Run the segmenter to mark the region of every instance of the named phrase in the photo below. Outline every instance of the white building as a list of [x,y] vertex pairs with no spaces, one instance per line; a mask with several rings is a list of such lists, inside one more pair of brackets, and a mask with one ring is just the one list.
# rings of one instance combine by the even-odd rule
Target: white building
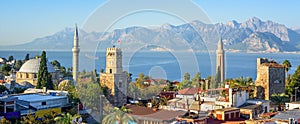
[[49,95],[47,94],[22,94],[20,95],[13,96],[18,98],[18,99],[16,103],[18,107],[18,109],[21,113],[21,115],[25,115],[30,113],[28,112],[35,113],[35,111],[48,109],[55,108],[60,108],[66,106],[68,103],[68,97],[66,96],[58,96],[54,94]]

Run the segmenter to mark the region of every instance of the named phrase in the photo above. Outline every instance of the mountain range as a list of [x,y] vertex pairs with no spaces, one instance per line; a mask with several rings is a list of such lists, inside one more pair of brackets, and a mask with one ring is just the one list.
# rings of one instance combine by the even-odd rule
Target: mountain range
[[[142,49],[156,51],[166,50],[177,51],[213,51],[216,49],[217,43],[221,38],[224,43],[224,48],[229,51],[254,52],[295,52],[300,51],[300,30],[293,30],[281,24],[271,21],[263,21],[256,17],[252,17],[244,22],[240,23],[236,21],[230,21],[225,24],[221,23],[213,24],[206,24],[199,21],[195,21],[175,26],[167,23],[157,27],[152,28],[134,26],[122,29],[117,29],[110,32],[86,32],[83,30],[79,30],[79,38],[82,49],[89,49],[88,43],[89,44],[96,48],[94,44],[99,45],[97,49],[101,49],[100,46],[105,48],[111,46],[114,44],[118,45],[118,40],[121,40],[120,44],[124,50],[133,50]],[[74,28],[67,28],[52,35],[36,39],[30,42],[24,44],[9,46],[0,46],[0,49],[5,50],[9,49],[30,50],[71,50],[73,46],[73,42]]]

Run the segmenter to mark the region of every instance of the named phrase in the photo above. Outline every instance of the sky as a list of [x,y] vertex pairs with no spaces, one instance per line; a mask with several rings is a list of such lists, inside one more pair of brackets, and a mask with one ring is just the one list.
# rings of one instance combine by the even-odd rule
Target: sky
[[[51,35],[68,27],[74,27],[75,23],[80,27],[84,27],[90,18],[102,8],[112,1],[106,0],[29,0],[0,0],[0,41],[1,45],[14,45],[29,42],[35,39]],[[285,25],[288,27],[300,27],[300,1],[298,0],[219,0],[191,0],[191,2],[195,4],[205,13],[212,23],[225,23],[231,20],[235,20],[241,22],[248,20],[251,17],[257,17],[264,21],[269,20]],[[142,13],[133,13],[113,22],[110,28],[110,30],[136,25],[141,26],[156,26],[168,23],[176,25],[186,22],[179,18],[170,14],[157,12],[147,11]],[[118,11],[123,11],[121,10],[129,7],[121,3],[114,6],[110,6],[108,11],[103,14],[103,10],[99,19],[106,19]],[[169,5],[162,6],[166,4],[154,3],[154,4],[168,8],[175,8],[180,11],[189,10],[189,6],[173,0]],[[198,12],[191,12],[186,14],[190,17],[199,14]],[[138,6],[139,4],[128,2],[133,0],[129,0],[126,2],[132,6]]]

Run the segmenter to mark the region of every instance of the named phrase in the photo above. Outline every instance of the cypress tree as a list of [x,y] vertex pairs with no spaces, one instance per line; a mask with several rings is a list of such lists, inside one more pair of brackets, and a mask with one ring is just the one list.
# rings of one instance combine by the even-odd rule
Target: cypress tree
[[38,89],[40,89],[46,86],[46,85],[49,80],[48,77],[49,79],[47,67],[46,53],[47,52],[43,51],[40,59],[40,64],[38,74],[38,81],[36,87]]
[[48,89],[49,89],[53,90],[54,88],[52,80],[52,77],[50,73],[48,73],[47,78],[48,76],[47,80],[45,88],[46,87]]

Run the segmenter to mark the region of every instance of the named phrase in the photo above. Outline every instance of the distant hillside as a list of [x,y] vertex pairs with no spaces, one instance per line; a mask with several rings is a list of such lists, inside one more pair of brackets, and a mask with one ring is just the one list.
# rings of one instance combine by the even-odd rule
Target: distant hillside
[[[285,25],[276,23],[271,21],[263,21],[255,17],[253,17],[246,21],[241,23],[234,21],[230,21],[225,24],[217,23],[219,24],[205,24],[199,21],[194,21],[189,23],[176,26],[168,24],[165,24],[159,27],[154,28],[138,27],[130,27],[123,29],[118,29],[111,32],[105,32],[102,37],[102,33],[96,32],[88,33],[82,30],[79,31],[80,42],[89,43],[101,43],[102,46],[111,46],[112,43],[116,43],[120,37],[122,44],[125,44],[124,50],[130,50],[141,47],[146,44],[151,44],[145,47],[149,50],[161,50],[159,47],[165,48],[169,50],[180,51],[194,50],[199,51],[208,49],[213,50],[215,49],[219,38],[217,34],[220,34],[224,43],[225,49],[236,51],[251,52],[271,52],[300,51],[300,30],[293,30],[286,27]],[[34,41],[24,44],[12,46],[0,46],[1,49],[42,49],[49,50],[53,49],[58,50],[71,50],[73,43],[73,35],[74,31],[71,27],[56,33],[50,36],[35,39]]]

